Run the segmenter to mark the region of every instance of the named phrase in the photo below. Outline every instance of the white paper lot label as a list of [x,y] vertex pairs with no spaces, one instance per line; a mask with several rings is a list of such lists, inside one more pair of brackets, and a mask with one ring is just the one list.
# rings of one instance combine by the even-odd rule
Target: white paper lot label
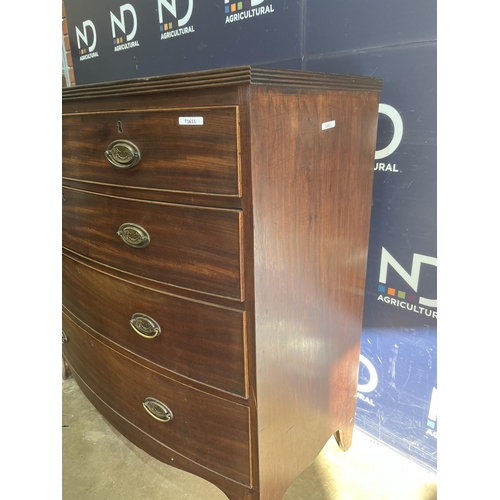
[[335,120],[331,120],[333,121],[330,121],[322,123],[322,130],[325,130],[330,129],[335,127]]
[[179,117],[179,125],[203,125],[204,123],[204,118],[202,117]]

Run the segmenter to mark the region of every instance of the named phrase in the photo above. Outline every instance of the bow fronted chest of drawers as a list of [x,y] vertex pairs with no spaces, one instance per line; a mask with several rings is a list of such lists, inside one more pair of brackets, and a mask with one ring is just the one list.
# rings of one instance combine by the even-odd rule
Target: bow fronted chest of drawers
[[161,461],[203,477],[220,488],[232,500],[279,500],[295,477],[312,462],[333,433],[342,449],[349,448],[353,430],[372,193],[373,165],[381,81],[377,79],[246,67],[63,88],[63,178],[62,201],[63,354],[81,389],[100,412],[125,437]]

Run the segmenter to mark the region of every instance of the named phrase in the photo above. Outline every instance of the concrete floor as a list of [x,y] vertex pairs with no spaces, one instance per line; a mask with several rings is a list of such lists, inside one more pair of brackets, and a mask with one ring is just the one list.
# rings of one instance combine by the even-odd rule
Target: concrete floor
[[[62,468],[62,500],[227,500],[226,496],[214,486],[201,478],[168,466],[151,457],[124,438],[108,424],[81,392],[74,378],[63,380],[62,417],[63,431]],[[334,439],[330,440],[314,463],[293,482],[282,500],[437,500],[437,476],[388,448],[377,443],[364,433],[355,430],[352,448],[346,453],[341,452]]]

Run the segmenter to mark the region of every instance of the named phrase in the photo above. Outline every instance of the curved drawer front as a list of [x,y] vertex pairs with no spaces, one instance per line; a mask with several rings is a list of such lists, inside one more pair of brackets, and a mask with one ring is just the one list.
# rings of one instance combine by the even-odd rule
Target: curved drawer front
[[[156,292],[110,276],[63,256],[63,273],[62,291],[63,305],[83,322],[101,334],[125,348],[155,363],[180,374],[246,398],[244,312],[225,309],[187,300]],[[161,331],[156,337],[147,320],[143,328],[139,322],[135,322],[136,331],[130,322],[135,314],[145,315],[157,323]]]
[[[94,194],[64,187],[62,217],[63,234],[62,241],[65,247],[104,264],[141,276],[177,286],[216,295],[242,300],[242,269],[240,244],[242,237],[242,213],[236,210],[214,209],[144,202]],[[138,226],[148,234],[149,244],[133,246],[134,232],[128,241],[117,233],[124,224]]]
[[[199,464],[242,483],[249,484],[250,478],[249,441],[249,408],[201,392],[179,383],[150,370],[109,348],[85,332],[63,314],[63,328],[68,338],[63,347],[64,353],[73,369],[96,394],[120,415],[152,437],[179,453]],[[148,412],[143,405],[147,398],[153,398],[166,406],[173,417],[164,423]],[[153,400],[152,410],[159,415],[155,408],[156,404]]]
[[[237,107],[222,107],[218,108],[194,108],[163,111],[94,113],[64,115],[62,128],[63,150],[63,177],[115,185],[141,187],[157,190],[180,191],[235,196],[239,196],[238,146],[237,131]],[[117,168],[105,155],[115,141],[135,146],[140,153],[140,160],[130,168]]]

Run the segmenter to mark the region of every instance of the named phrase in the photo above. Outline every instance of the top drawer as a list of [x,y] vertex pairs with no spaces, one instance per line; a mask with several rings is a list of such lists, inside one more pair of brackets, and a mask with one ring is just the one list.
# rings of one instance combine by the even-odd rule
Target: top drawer
[[[73,179],[122,186],[129,186],[159,190],[187,192],[232,196],[240,196],[237,106],[210,108],[192,108],[146,111],[133,111],[71,114],[63,115],[62,129],[63,151],[63,177]],[[112,151],[113,155],[126,162],[129,148],[137,147],[141,158],[135,166],[128,167],[128,162],[115,167],[106,157],[106,151]]]

